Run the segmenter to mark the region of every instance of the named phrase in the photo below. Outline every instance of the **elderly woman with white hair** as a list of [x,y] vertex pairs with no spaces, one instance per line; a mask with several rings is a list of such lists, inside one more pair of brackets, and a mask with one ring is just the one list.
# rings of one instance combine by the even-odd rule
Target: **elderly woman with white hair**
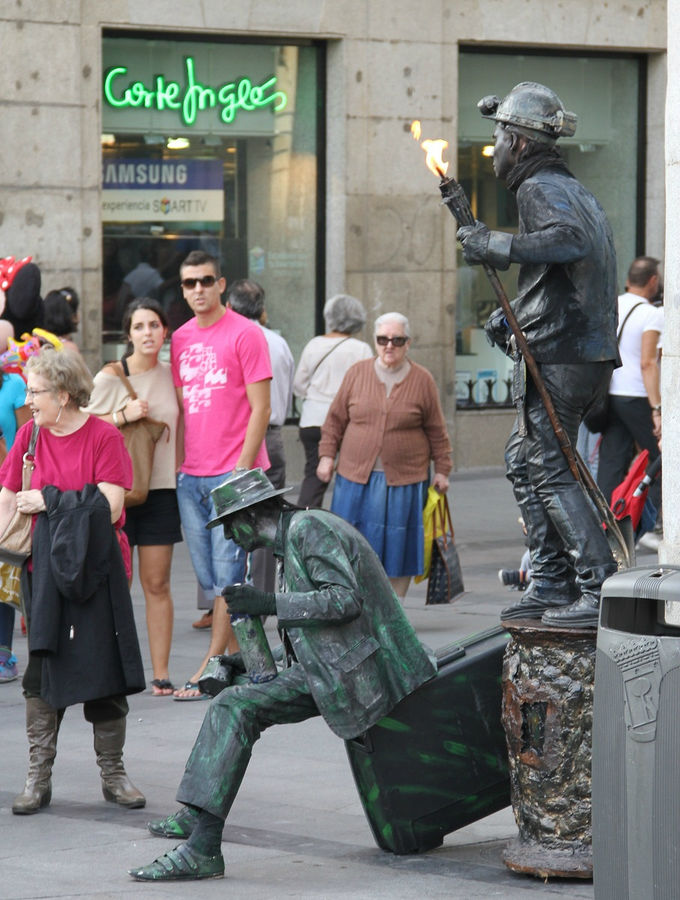
[[323,311],[327,333],[314,337],[304,348],[294,377],[294,394],[304,400],[299,425],[299,436],[305,452],[305,469],[297,504],[302,507],[321,507],[328,483],[317,479],[318,449],[322,426],[329,408],[347,370],[355,363],[363,359],[372,358],[372,352],[367,342],[351,337],[362,329],[366,321],[366,311],[359,300],[347,294],[338,294],[327,300]]
[[449,489],[448,475],[452,467],[452,451],[436,385],[429,371],[407,358],[411,340],[408,318],[391,311],[379,317],[374,324],[377,358],[358,362],[349,369],[330,408],[322,428],[317,475],[324,482],[330,481],[338,453],[336,481],[331,509],[354,525],[367,539],[380,558],[398,596],[405,596],[412,576],[422,573],[424,566],[424,543],[422,513],[430,480],[430,462],[434,463],[433,486],[442,493]]

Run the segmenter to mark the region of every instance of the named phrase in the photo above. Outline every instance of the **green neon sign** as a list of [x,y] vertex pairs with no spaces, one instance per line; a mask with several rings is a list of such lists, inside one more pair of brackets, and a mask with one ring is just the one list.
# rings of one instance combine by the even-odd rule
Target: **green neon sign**
[[207,109],[220,108],[219,119],[226,124],[230,124],[240,110],[253,111],[272,105],[275,112],[283,110],[287,104],[287,96],[284,91],[276,90],[277,77],[273,76],[259,84],[254,84],[246,77],[215,87],[205,86],[195,78],[195,59],[189,56],[184,58],[186,78],[185,85],[175,81],[167,81],[163,75],[156,75],[152,86],[145,85],[142,81],[129,81],[126,86],[121,86],[121,80],[126,78],[128,71],[127,66],[112,66],[106,70],[103,89],[105,102],[113,108],[141,107],[162,111],[166,109],[178,111],[182,123],[189,127],[195,123],[198,113]]

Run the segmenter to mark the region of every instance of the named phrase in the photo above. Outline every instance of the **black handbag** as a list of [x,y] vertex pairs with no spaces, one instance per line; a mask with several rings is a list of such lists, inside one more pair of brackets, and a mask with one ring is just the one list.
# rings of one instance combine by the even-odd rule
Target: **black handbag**
[[444,494],[442,500],[436,507],[431,562],[426,599],[426,605],[450,603],[459,597],[464,591],[464,584],[460,562],[454,539],[454,532],[447,498]]
[[[605,431],[607,426],[609,410],[609,389],[607,391],[602,398],[594,403],[587,411],[583,417],[583,422],[588,430],[595,435]],[[617,346],[620,342],[621,336],[624,327],[631,313],[639,306],[644,304],[641,302],[635,304],[629,311],[625,317],[618,331],[617,338]]]

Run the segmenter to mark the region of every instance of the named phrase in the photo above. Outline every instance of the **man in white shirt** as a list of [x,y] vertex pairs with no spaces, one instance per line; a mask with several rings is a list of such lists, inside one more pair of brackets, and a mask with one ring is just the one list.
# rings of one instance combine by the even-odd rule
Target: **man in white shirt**
[[[653,305],[662,287],[659,260],[645,256],[634,259],[629,270],[625,293],[618,297],[619,331],[619,347],[622,365],[614,371],[610,384],[608,419],[600,447],[597,483],[605,498],[610,501],[612,492],[624,479],[635,453],[636,446],[649,451],[651,462],[659,456],[658,442],[661,436],[660,372],[658,346],[663,331],[664,315],[663,308]],[[649,498],[659,510],[661,501],[661,484],[658,478],[650,488]]]
[[[264,304],[265,292],[260,284],[250,279],[241,279],[231,283],[227,295],[227,306],[241,315],[258,323],[264,334],[269,350],[272,371],[271,392],[271,413],[265,441],[271,467],[265,473],[275,488],[284,488],[286,479],[286,463],[283,443],[282,428],[291,407],[295,366],[293,355],[285,339],[272,329],[264,327],[267,317]],[[273,555],[266,547],[253,552],[250,563],[250,575],[255,586],[263,590],[275,591],[275,563]]]

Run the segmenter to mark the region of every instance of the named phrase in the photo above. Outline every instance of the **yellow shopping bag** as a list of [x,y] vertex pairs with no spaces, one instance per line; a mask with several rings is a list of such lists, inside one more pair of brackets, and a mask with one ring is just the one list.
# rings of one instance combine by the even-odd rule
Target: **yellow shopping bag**
[[428,492],[425,505],[423,509],[424,541],[424,569],[423,573],[415,577],[415,583],[419,583],[429,577],[432,555],[432,547],[434,539],[442,535],[441,521],[445,521],[444,515],[435,515],[438,506],[444,503],[446,495],[438,492],[434,487],[430,485]]
[[5,603],[20,608],[20,567],[14,565],[9,563],[0,563],[0,602]]

